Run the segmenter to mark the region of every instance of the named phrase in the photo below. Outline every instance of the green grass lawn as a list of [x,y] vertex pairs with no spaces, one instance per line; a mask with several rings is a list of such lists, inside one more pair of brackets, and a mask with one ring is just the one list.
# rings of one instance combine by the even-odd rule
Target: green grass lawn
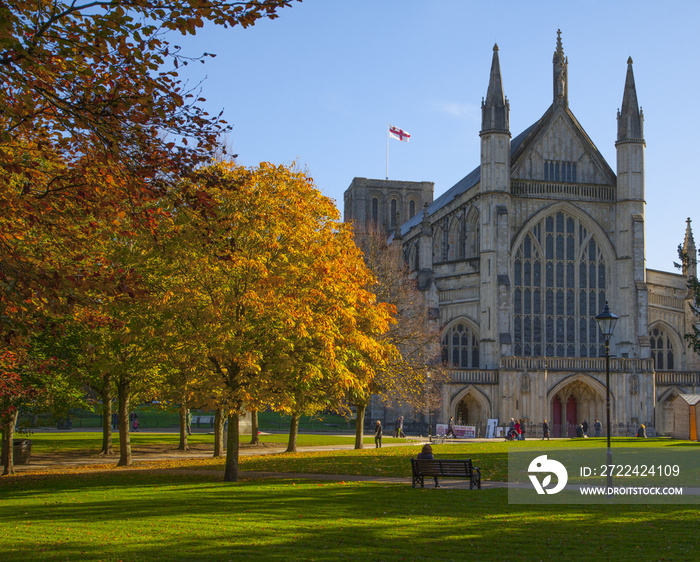
[[697,541],[694,531],[700,521],[698,510],[684,506],[509,506],[505,489],[480,490],[412,489],[410,485],[297,481],[253,481],[222,483],[218,474],[197,473],[119,472],[101,473],[85,471],[77,475],[30,476],[0,480],[0,550],[3,560],[41,561],[56,560],[338,560],[697,560]]
[[[239,559],[272,560],[693,560],[698,558],[696,532],[700,517],[697,505],[509,505],[507,489],[414,489],[409,485],[410,458],[418,452],[418,446],[241,457],[241,471],[311,472],[406,477],[405,483],[292,480],[243,480],[237,483],[222,483],[222,459],[191,460],[154,466],[155,470],[100,471],[80,470],[69,473],[48,473],[0,479],[0,558],[4,560],[235,560]],[[508,451],[514,448],[542,448],[554,450],[572,447],[605,448],[605,439],[580,440],[504,442],[436,445],[436,457],[468,457],[482,467],[485,479],[506,480]],[[695,447],[699,445],[663,439],[615,439],[613,447]],[[82,447],[89,438],[76,433],[62,440],[55,434],[46,434],[45,447]],[[136,434],[135,438],[155,443],[178,436],[174,434]]]

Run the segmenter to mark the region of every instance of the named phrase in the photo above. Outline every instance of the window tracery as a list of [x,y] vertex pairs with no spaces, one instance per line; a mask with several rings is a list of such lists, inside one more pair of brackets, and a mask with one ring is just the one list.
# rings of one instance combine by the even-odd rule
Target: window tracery
[[528,356],[597,357],[605,353],[595,318],[604,305],[607,273],[603,254],[595,238],[581,221],[562,210],[542,219],[528,231],[515,253],[513,277],[514,329],[514,354]]
[[479,367],[479,341],[478,336],[465,322],[460,322],[447,329],[443,337],[442,343],[443,349],[443,361],[449,366],[455,368],[474,369]]
[[650,337],[651,353],[656,370],[674,370],[675,367],[673,343],[668,334],[661,328],[657,326],[650,331]]

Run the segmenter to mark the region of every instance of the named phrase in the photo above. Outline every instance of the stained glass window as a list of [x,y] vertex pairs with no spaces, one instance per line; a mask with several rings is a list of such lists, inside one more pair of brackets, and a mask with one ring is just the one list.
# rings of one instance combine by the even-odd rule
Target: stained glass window
[[[603,341],[596,326],[595,317],[603,308],[605,302],[606,264],[600,248],[592,234],[579,220],[563,211],[559,211],[542,219],[527,232],[516,252],[513,266],[514,342],[514,354],[529,356],[598,357],[604,353]],[[575,175],[575,167],[565,173]],[[551,171],[556,174],[556,166]]]
[[460,322],[454,325],[447,330],[443,336],[443,358],[446,364],[454,368],[471,369],[475,369],[479,367],[479,342],[477,334],[465,323]]

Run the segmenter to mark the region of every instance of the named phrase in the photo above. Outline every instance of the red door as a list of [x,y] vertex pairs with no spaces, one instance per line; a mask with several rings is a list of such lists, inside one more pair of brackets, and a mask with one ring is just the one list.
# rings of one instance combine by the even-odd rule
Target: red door
[[567,401],[566,410],[566,414],[568,429],[568,437],[576,437],[577,415],[577,404],[575,399],[571,396]]
[[555,396],[552,402],[552,413],[551,426],[550,426],[553,437],[562,437],[561,423],[562,425],[561,413],[562,411],[561,402],[558,396]]

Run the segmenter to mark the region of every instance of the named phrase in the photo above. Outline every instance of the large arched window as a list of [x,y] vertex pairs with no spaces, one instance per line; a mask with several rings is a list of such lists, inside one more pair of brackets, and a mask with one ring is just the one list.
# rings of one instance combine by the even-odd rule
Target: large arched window
[[514,334],[514,355],[533,356],[579,357],[598,357],[604,353],[603,343],[594,317],[604,308],[606,284],[606,264],[600,247],[592,234],[579,219],[560,211],[542,219],[527,232],[515,253],[513,276]]
[[448,261],[460,259],[462,257],[460,249],[460,235],[461,225],[459,219],[453,218],[450,223],[448,234],[448,255],[447,257]]
[[409,203],[409,219],[413,218],[414,215],[415,217],[416,211],[416,203],[414,200],[410,200]]
[[674,353],[672,341],[668,335],[661,327],[654,327],[650,332],[651,355],[654,360],[655,370],[673,370],[675,365],[674,358]]
[[446,365],[454,368],[471,369],[475,369],[479,367],[479,343],[478,336],[465,322],[460,322],[447,329],[443,336],[442,344],[443,348],[443,359]]
[[443,253],[443,230],[439,227],[435,227],[433,234],[433,264],[444,262]]
[[477,211],[472,207],[467,215],[465,229],[464,252],[464,257],[467,259],[479,257],[479,247],[480,243],[479,238],[479,216]]
[[397,224],[398,214],[398,202],[396,198],[392,198],[390,202],[390,224],[391,228],[395,228]]

